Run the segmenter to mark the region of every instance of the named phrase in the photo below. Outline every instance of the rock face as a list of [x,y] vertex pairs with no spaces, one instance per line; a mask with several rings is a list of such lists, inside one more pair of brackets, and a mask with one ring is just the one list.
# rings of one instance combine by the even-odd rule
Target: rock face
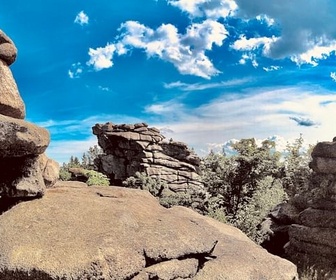
[[165,141],[163,136],[158,129],[149,127],[146,123],[116,125],[111,123],[105,124],[96,124],[93,128],[93,132],[98,138],[98,142],[104,151],[105,155],[100,156],[98,160],[99,171],[107,175],[113,184],[121,185],[122,181],[138,172],[142,172],[152,177],[157,178],[166,183],[168,187],[166,191],[166,195],[173,194],[180,194],[184,193],[196,197],[202,195],[203,187],[198,173],[199,169],[200,160],[196,154],[187,147],[183,142]]
[[309,166],[314,170],[312,183],[308,192],[302,194],[291,199],[287,204],[279,205],[277,213],[271,216],[272,221],[271,228],[275,234],[272,244],[283,244],[287,242],[285,237],[282,242],[276,235],[280,233],[279,229],[282,229],[289,242],[285,247],[286,255],[297,264],[303,261],[329,272],[329,277],[336,277],[336,177],[336,142],[322,142],[317,144],[312,153],[313,160]]
[[[12,198],[37,197],[43,195],[45,188],[45,181],[50,185],[56,182],[53,178],[50,182],[50,172],[44,166],[41,170],[41,155],[44,153],[49,144],[50,139],[48,131],[24,120],[25,116],[25,107],[10,69],[8,66],[14,62],[17,54],[16,48],[14,44],[6,34],[0,30],[0,168],[1,172],[0,185],[0,196],[3,200],[5,197]],[[58,173],[55,170],[54,176]]]
[[6,280],[13,279],[21,280],[82,279],[114,279],[118,280],[127,279],[141,280],[156,279],[160,280],[181,279],[197,279],[201,280],[216,279],[285,279],[292,280],[297,278],[295,265],[288,261],[272,255],[252,242],[240,230],[203,216],[185,207],[175,207],[167,209],[159,205],[156,199],[146,191],[115,187],[88,187],[82,182],[57,182],[54,188],[47,189],[45,196],[41,199],[20,203],[0,216],[0,279]]
[[327,270],[336,277],[336,186],[336,142],[322,142],[317,144],[312,153],[313,160],[309,166],[315,171],[315,177],[318,178],[314,192],[314,196],[308,200],[305,208],[300,213],[298,219],[298,224],[291,226],[289,230],[289,238],[290,242],[287,249],[291,253],[296,252],[307,257],[311,262],[316,263]]

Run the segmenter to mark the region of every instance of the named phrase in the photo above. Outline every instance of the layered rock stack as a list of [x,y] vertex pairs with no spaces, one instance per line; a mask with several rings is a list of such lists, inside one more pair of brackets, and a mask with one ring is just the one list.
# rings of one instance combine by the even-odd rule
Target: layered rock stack
[[310,262],[320,265],[327,270],[331,270],[336,275],[336,140],[335,138],[333,142],[322,142],[317,144],[312,153],[313,160],[310,165],[314,172],[316,182],[313,183],[310,196],[307,193],[305,209],[298,214],[298,224],[292,225],[289,229],[289,241],[288,252],[297,252],[306,256]]
[[0,168],[1,172],[0,181],[0,196],[2,199],[7,198],[13,198],[36,197],[43,195],[46,185],[50,185],[54,184],[58,176],[57,164],[53,161],[47,158],[44,153],[49,144],[50,138],[48,131],[24,120],[25,116],[25,106],[9,67],[16,60],[17,50],[12,40],[4,33],[0,29]]
[[285,256],[292,260],[300,266],[308,266],[316,268],[321,268],[336,278],[336,139],[335,138],[333,142],[322,142],[317,144],[312,153],[312,161],[309,166],[314,170],[308,190],[303,193],[292,198],[289,202],[278,205],[270,214],[268,219],[264,222],[264,226],[268,224],[268,228],[273,236],[263,245],[271,252],[280,255],[285,253]]
[[131,176],[134,176],[138,172],[142,172],[149,176],[158,178],[167,184],[169,191],[176,193],[184,193],[193,194],[201,192],[204,189],[198,173],[200,161],[199,157],[182,142],[166,141],[165,138],[158,129],[151,127],[144,123],[132,124],[125,124],[117,125],[110,122],[105,124],[96,124],[93,128],[93,132],[98,138],[98,142],[106,154],[99,157],[99,163],[100,171],[108,176],[113,184],[121,185],[121,182]]

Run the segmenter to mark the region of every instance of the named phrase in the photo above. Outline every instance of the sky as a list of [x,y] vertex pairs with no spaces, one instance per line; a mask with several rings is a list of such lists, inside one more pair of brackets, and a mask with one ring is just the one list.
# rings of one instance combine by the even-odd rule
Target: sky
[[27,120],[49,129],[51,136],[51,143],[47,151],[48,156],[60,162],[67,162],[71,155],[80,156],[98,141],[90,128],[97,123],[113,122],[117,124],[144,122],[160,129],[167,138],[185,142],[201,156],[235,139],[250,138],[262,139],[271,138],[283,143],[292,141],[302,135],[306,142],[314,144],[318,141],[331,141],[336,134],[336,90],[336,2],[332,0],[289,0],[275,1],[253,0],[125,0],[121,1],[105,0],[0,0],[0,27],[14,42],[18,50],[18,58],[11,68],[26,106]]

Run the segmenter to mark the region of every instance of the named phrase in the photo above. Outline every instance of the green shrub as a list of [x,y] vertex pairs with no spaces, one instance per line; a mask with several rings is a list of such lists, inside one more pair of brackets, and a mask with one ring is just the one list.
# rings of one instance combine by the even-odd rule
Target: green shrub
[[159,178],[160,177],[152,177],[147,175],[147,174],[139,172],[136,172],[135,176],[133,178],[133,176],[128,178],[122,183],[124,187],[139,189],[146,190],[150,192],[153,196],[157,197],[161,197],[163,190],[167,187],[167,183]]
[[88,177],[88,179],[86,183],[89,186],[95,185],[102,186],[109,186],[110,184],[109,180],[107,176],[99,172],[92,170],[85,170],[85,173]]
[[68,170],[68,169],[63,166],[60,169],[59,175],[59,179],[62,181],[69,181],[71,178],[71,174]]

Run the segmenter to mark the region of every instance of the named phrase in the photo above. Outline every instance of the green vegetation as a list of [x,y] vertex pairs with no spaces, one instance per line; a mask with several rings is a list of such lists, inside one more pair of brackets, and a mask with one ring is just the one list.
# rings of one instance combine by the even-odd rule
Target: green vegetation
[[104,186],[109,186],[110,184],[109,180],[107,176],[99,172],[92,170],[85,170],[84,172],[88,179],[85,183],[89,186],[95,185]]
[[60,169],[60,174],[59,176],[60,180],[64,181],[73,180],[71,173],[69,171],[70,168],[78,168],[85,179],[86,177],[86,184],[89,186],[96,185],[107,186],[110,184],[109,180],[107,176],[97,171],[97,167],[95,163],[95,159],[102,153],[102,149],[96,145],[89,148],[88,152],[84,153],[82,157],[81,162],[77,157],[71,156],[69,162],[62,165]]

